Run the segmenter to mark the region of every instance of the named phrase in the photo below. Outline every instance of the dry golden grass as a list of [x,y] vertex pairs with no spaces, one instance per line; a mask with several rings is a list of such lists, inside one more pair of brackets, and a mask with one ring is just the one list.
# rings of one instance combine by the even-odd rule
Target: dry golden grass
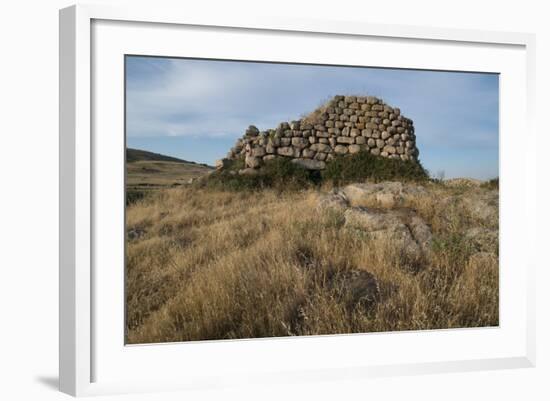
[[[446,188],[440,184],[429,187],[429,195],[407,202],[431,227],[434,235],[433,250],[417,269],[410,269],[390,241],[375,241],[343,225],[341,212],[317,208],[317,190],[283,193],[267,190],[256,192],[228,192],[184,187],[162,190],[127,207],[127,229],[135,234],[128,242],[126,280],[127,324],[127,343],[140,343],[281,336],[488,326],[498,325],[498,244],[490,244],[488,252],[482,252],[463,234],[471,227],[498,229],[498,218],[479,219],[456,194],[482,196],[488,191],[480,188]],[[366,305],[356,300],[342,278],[345,271],[369,271],[377,280],[380,292],[377,301]]]

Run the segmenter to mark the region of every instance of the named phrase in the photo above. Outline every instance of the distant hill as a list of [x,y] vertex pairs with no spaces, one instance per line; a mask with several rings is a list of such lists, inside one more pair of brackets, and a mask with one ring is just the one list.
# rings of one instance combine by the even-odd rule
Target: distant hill
[[190,180],[198,178],[214,170],[214,168],[205,164],[188,161],[173,157],[137,149],[127,149],[126,155],[127,159],[126,168],[126,188],[130,191],[139,191],[166,188],[189,183]]
[[126,151],[126,162],[151,161],[158,161],[171,162],[184,163],[204,166],[207,167],[211,167],[206,164],[202,163],[198,163],[160,154],[152,152],[137,149],[127,148]]

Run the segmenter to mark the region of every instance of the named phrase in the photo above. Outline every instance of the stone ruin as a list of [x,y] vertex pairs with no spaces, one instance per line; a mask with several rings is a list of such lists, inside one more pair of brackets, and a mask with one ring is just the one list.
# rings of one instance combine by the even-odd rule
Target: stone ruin
[[327,163],[337,155],[354,154],[365,150],[374,155],[394,159],[418,161],[419,152],[416,146],[416,139],[412,120],[401,115],[400,109],[389,106],[380,99],[372,96],[334,96],[331,100],[300,120],[280,123],[277,128],[261,131],[253,125],[249,126],[244,135],[236,141],[235,145],[229,152],[226,159],[219,160],[216,164],[217,168],[223,168],[229,160],[244,158],[245,166],[241,173],[254,172],[266,161],[279,157],[291,158],[292,162],[311,170],[323,170]]

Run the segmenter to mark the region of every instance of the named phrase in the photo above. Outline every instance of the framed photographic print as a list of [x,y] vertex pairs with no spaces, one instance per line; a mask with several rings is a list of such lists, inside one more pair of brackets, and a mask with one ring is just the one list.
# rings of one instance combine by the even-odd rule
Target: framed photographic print
[[219,387],[249,383],[268,383],[533,366],[535,356],[533,262],[530,250],[535,230],[533,129],[533,39],[532,35],[284,19],[224,20],[151,10],[76,5],[60,12],[60,180],[61,184],[60,339],[60,390],[75,395]]

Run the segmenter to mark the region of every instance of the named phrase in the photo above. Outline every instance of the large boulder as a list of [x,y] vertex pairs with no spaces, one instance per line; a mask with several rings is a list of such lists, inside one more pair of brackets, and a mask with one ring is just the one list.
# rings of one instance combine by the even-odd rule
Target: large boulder
[[343,211],[349,206],[347,200],[343,194],[338,192],[333,193],[319,195],[318,202],[318,206],[319,210],[332,209]]
[[390,208],[402,206],[407,199],[416,197],[426,195],[427,191],[422,186],[407,186],[399,182],[383,182],[381,183],[365,183],[351,184],[343,188],[342,190],[352,206],[358,207],[363,206]]
[[352,184],[343,188],[343,191],[352,206],[358,207],[363,206],[378,206],[386,208],[392,208],[400,205],[402,201],[401,197],[402,185],[400,182],[387,182],[389,183],[373,184],[368,183],[364,184]]
[[411,217],[403,213],[390,210],[385,211],[363,208],[349,208],[344,212],[345,224],[347,227],[360,230],[368,234],[370,239],[378,243],[382,246],[398,249],[407,261],[419,260],[430,251],[432,238],[431,231],[424,221],[415,215],[413,224]]

